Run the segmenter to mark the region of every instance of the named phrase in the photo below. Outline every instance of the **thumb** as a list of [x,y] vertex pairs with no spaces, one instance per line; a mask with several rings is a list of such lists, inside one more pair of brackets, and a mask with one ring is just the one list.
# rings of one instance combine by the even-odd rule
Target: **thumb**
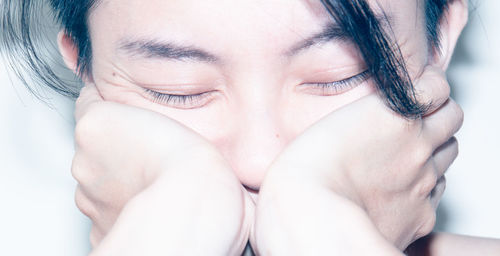
[[103,102],[104,100],[96,87],[94,83],[89,83],[84,86],[80,92],[80,94],[75,103],[75,114],[74,112],[75,120],[78,122],[82,116],[86,113],[88,109],[92,104],[100,102]]

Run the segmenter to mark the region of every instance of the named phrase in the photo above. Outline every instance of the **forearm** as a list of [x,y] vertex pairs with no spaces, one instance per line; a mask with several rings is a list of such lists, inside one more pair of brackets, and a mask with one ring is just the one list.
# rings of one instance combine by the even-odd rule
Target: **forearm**
[[[244,210],[245,198],[241,187],[235,182],[230,182],[232,177],[223,175],[225,167],[212,163],[199,164],[199,162],[185,163],[174,172],[165,172],[160,176],[146,189],[128,202],[111,230],[93,252],[91,256],[112,255],[226,255],[238,254],[242,251],[247,239],[249,230]],[[192,170],[198,166],[206,168],[210,170]],[[207,171],[211,172],[210,176],[202,174]]]
[[411,256],[449,256],[447,255],[462,256],[476,255],[493,256],[500,255],[500,239],[495,239],[483,238],[451,234],[447,233],[433,233],[417,241],[408,248],[408,255]]
[[255,242],[258,252],[263,255],[317,255],[321,254],[342,255],[403,255],[398,249],[385,240],[372,223],[365,212],[350,201],[314,186],[308,187],[303,183],[284,187],[278,186],[262,190],[257,212]]

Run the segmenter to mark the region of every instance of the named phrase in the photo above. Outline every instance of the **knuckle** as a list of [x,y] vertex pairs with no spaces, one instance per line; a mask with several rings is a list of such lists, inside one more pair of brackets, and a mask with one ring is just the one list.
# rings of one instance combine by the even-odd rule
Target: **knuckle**
[[441,189],[439,190],[441,190],[439,194],[439,200],[437,201],[440,201],[443,196],[445,191],[446,191],[447,185],[447,181],[445,177],[443,175],[443,180],[441,184]]
[[455,137],[451,137],[449,144],[450,142],[451,152],[451,160],[453,161],[458,157],[459,149],[459,145],[458,141]]
[[435,87],[433,91],[433,95],[429,96],[430,104],[434,106],[435,109],[439,109],[441,106],[447,102],[450,96],[450,88],[447,82],[442,79],[439,79],[439,81],[435,83]]
[[416,233],[417,238],[420,238],[425,236],[432,232],[437,220],[436,212],[434,211],[432,207],[428,206],[430,207],[426,207],[426,211],[423,215],[424,217],[422,225],[419,227]]
[[435,207],[433,208],[436,209],[438,204],[442,197],[446,188],[446,184],[447,184],[445,176],[442,176],[439,180],[436,186],[432,192],[431,199],[434,203]]
[[445,102],[450,96],[451,90],[448,82],[446,79],[446,78],[439,77],[438,80],[437,84],[436,82],[437,95],[441,102]]
[[423,76],[418,85],[420,94],[419,92],[418,96],[420,104],[428,105],[429,107],[426,114],[430,114],[438,109],[447,102],[450,96],[451,90],[448,82],[442,71],[438,70],[434,68],[427,68]]
[[464,112],[462,108],[455,102],[453,100],[454,112],[456,113],[457,121],[457,126],[458,128],[462,127],[464,119]]
[[85,184],[85,179],[86,181],[85,175],[86,177],[84,169],[82,165],[82,162],[80,154],[77,153],[73,158],[71,168],[71,173],[73,177],[77,182],[81,184]]
[[89,145],[88,141],[92,141],[93,137],[94,137],[95,133],[99,131],[98,126],[100,122],[99,121],[98,110],[97,112],[96,107],[90,107],[86,113],[79,119],[75,126],[75,133],[74,135],[75,139],[75,143],[79,146],[84,146]]
[[420,145],[415,147],[413,153],[415,161],[417,161],[419,167],[422,168],[423,168],[425,164],[426,164],[433,153],[433,146],[428,143],[421,143]]
[[93,248],[97,247],[102,239],[102,234],[98,227],[97,227],[94,222],[94,225],[92,225],[91,230],[89,237],[90,243],[92,247]]
[[437,180],[438,178],[434,171],[431,171],[427,173],[429,174],[424,175],[424,176],[417,186],[417,193],[420,198],[427,198],[431,193],[436,186],[437,184]]
[[450,87],[446,78],[441,72],[432,68],[427,68],[422,78],[421,78],[418,86],[420,90],[421,103],[426,104],[435,104],[440,105],[446,101],[449,97],[450,93]]
[[75,193],[75,203],[77,207],[81,212],[92,220],[96,218],[97,212],[94,207],[90,200],[85,194],[80,186],[78,186]]
[[449,139],[453,134],[455,129],[453,127],[449,127],[449,125],[440,125],[433,128],[434,131],[433,132],[438,135],[435,144],[436,147],[441,146],[440,144],[444,143],[449,140]]
[[418,91],[417,96],[417,101],[422,104],[431,104],[432,106],[432,97],[431,99],[432,92],[428,91],[430,90],[422,86],[421,87]]
[[76,124],[74,132],[74,136],[75,144],[79,147],[81,147],[85,145],[85,139],[87,136],[87,129],[86,124],[82,123],[84,122],[80,122]]
[[453,144],[453,148],[454,152],[453,159],[454,160],[458,157],[460,149],[458,140],[454,137],[453,136],[454,141]]
[[89,162],[87,158],[83,156],[83,154],[77,152],[73,158],[72,164],[71,167],[71,173],[73,177],[78,183],[80,185],[85,186],[91,184],[95,182],[97,177],[93,168],[91,162]]

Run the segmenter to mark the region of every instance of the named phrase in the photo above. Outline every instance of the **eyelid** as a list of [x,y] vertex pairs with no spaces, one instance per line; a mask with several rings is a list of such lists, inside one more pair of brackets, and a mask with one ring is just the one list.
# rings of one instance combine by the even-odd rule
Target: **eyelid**
[[146,88],[144,88],[148,98],[150,98],[153,102],[175,108],[182,109],[193,109],[202,107],[208,104],[213,98],[212,95],[218,91],[209,91],[200,93],[192,94],[171,94],[163,93],[153,90]]
[[371,75],[369,71],[366,70],[362,72],[348,78],[336,81],[324,83],[320,82],[306,83],[301,84],[300,87],[306,90],[312,91],[313,94],[319,94],[322,96],[328,96],[337,95],[343,93],[356,87],[364,82],[369,79]]

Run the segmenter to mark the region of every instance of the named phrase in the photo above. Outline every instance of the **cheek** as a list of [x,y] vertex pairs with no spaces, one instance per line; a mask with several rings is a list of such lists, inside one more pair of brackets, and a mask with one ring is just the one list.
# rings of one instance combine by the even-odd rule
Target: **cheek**
[[183,110],[167,107],[150,101],[139,94],[136,89],[125,85],[116,85],[97,80],[96,84],[105,100],[121,103],[154,111],[177,121],[196,132],[216,146],[230,164],[239,180],[247,187],[258,190],[267,172],[269,165],[286,146],[292,140],[306,129],[330,113],[362,97],[374,92],[374,87],[372,83],[366,82],[347,92],[334,96],[316,96],[303,93],[292,93],[284,95],[275,95],[271,97],[264,95],[244,98],[258,98],[262,100],[254,101],[240,99],[229,103],[222,100],[211,103],[199,109]]
[[376,91],[374,83],[370,79],[355,88],[337,96],[325,96],[303,95],[298,96],[295,101],[288,101],[287,106],[288,111],[284,112],[283,115],[288,126],[294,128],[294,134],[299,134],[312,125],[330,113],[343,107],[355,101]]
[[130,86],[113,84],[106,82],[99,83],[97,80],[96,85],[105,101],[106,100],[153,111],[161,114],[182,124],[188,128],[196,132],[211,142],[216,142],[229,133],[229,129],[232,122],[228,122],[228,113],[222,109],[220,104],[209,104],[205,107],[197,109],[184,110],[167,107],[161,104],[155,103],[140,94],[139,89]]

